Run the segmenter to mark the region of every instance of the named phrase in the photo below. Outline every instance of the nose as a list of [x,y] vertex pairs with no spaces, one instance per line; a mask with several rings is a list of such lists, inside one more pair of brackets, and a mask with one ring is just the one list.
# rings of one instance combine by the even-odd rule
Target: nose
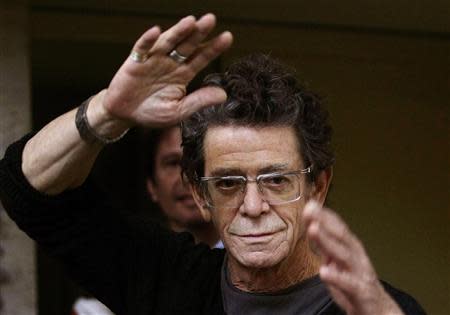
[[179,174],[176,178],[176,179],[173,184],[173,188],[178,191],[181,192],[190,190],[189,189],[189,185],[187,180],[180,175]]
[[257,217],[268,211],[269,211],[269,204],[263,199],[259,190],[255,182],[248,182],[247,185],[244,197],[244,200],[239,210],[243,214],[252,217]]

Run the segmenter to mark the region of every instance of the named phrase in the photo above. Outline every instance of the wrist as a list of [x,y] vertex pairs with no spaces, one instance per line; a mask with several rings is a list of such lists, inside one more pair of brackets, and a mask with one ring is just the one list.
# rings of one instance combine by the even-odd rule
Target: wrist
[[88,102],[85,114],[90,133],[94,134],[96,138],[101,138],[99,142],[106,143],[114,142],[120,139],[128,130],[132,126],[130,123],[118,118],[114,116],[103,106],[103,100],[107,90],[103,90],[92,97]]

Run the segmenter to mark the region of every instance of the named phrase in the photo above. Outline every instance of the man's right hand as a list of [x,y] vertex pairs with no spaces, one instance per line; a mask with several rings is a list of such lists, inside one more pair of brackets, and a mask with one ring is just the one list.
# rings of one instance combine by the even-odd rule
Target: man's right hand
[[[214,59],[230,47],[232,40],[231,33],[225,32],[205,42],[204,41],[215,26],[216,20],[214,14],[207,14],[196,21],[193,16],[185,17],[165,32],[161,33],[159,27],[155,26],[142,35],[134,45],[133,50],[141,55],[147,55],[148,59],[144,62],[136,62],[129,57],[124,63],[112,80],[102,101],[103,107],[112,117],[126,122],[130,125],[142,125],[152,127],[157,127],[171,125],[185,118],[202,107],[223,102],[226,98],[225,92],[221,88],[209,87],[200,89],[186,96],[186,86],[194,77]],[[168,56],[175,49],[181,55],[188,57],[186,61],[179,63]]]

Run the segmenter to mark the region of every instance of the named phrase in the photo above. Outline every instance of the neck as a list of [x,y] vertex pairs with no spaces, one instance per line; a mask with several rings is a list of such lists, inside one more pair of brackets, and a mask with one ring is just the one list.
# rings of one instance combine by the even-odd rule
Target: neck
[[240,264],[237,260],[230,256],[228,260],[228,268],[230,280],[234,286],[243,291],[250,292],[274,292],[282,290],[292,286],[317,274],[320,266],[320,258],[314,254],[306,240],[298,243],[293,254],[277,265],[269,268],[260,269],[254,268],[249,268]]
[[207,244],[211,247],[217,244],[219,240],[219,236],[213,224],[204,222],[199,224],[194,224],[187,226],[180,226],[177,222],[171,221],[170,223],[170,227],[173,231],[180,232],[186,231],[192,234],[194,238],[196,243],[202,242]]

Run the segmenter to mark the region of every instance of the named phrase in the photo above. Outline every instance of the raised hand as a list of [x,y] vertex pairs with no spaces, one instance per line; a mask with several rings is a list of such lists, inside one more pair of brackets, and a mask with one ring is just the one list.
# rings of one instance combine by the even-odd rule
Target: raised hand
[[384,289],[361,242],[349,229],[342,219],[334,211],[321,207],[316,201],[310,201],[305,207],[303,215],[308,237],[313,243],[323,259],[322,265],[320,269],[320,276],[323,282],[327,285],[334,300],[348,315],[391,314],[404,314]]
[[[232,42],[232,36],[230,32],[224,32],[208,41],[204,42],[206,38],[215,27],[216,21],[214,14],[207,14],[197,20],[192,16],[185,17],[165,32],[161,33],[160,28],[156,26],[150,29],[141,36],[134,45],[132,53],[116,74],[111,82],[103,99],[102,103],[107,112],[115,118],[125,121],[132,125],[136,124],[153,127],[169,125],[181,120],[202,107],[223,102],[226,98],[226,94],[222,89],[213,87],[202,88],[186,96],[186,86],[193,78],[215,58],[229,48]],[[174,57],[168,56],[175,50]]]
[[[231,33],[225,32],[205,42],[206,38],[215,27],[215,16],[210,13],[197,20],[191,16],[185,18],[163,33],[156,27],[151,28],[137,40],[130,55],[115,75],[107,89],[95,95],[90,101],[86,111],[86,121],[98,136],[108,139],[114,139],[124,134],[128,128],[138,124],[153,127],[170,125],[190,115],[201,107],[223,102],[226,98],[226,94],[222,89],[210,87],[200,89],[186,96],[186,86],[199,71],[206,67],[208,63],[230,47],[232,40]],[[75,124],[77,108],[67,113],[58,117],[48,124],[26,143],[22,158],[22,170],[29,183],[36,189],[46,194],[53,195],[81,185],[88,175],[96,158],[102,147],[100,143],[83,141]],[[177,54],[169,56],[176,49]]]

